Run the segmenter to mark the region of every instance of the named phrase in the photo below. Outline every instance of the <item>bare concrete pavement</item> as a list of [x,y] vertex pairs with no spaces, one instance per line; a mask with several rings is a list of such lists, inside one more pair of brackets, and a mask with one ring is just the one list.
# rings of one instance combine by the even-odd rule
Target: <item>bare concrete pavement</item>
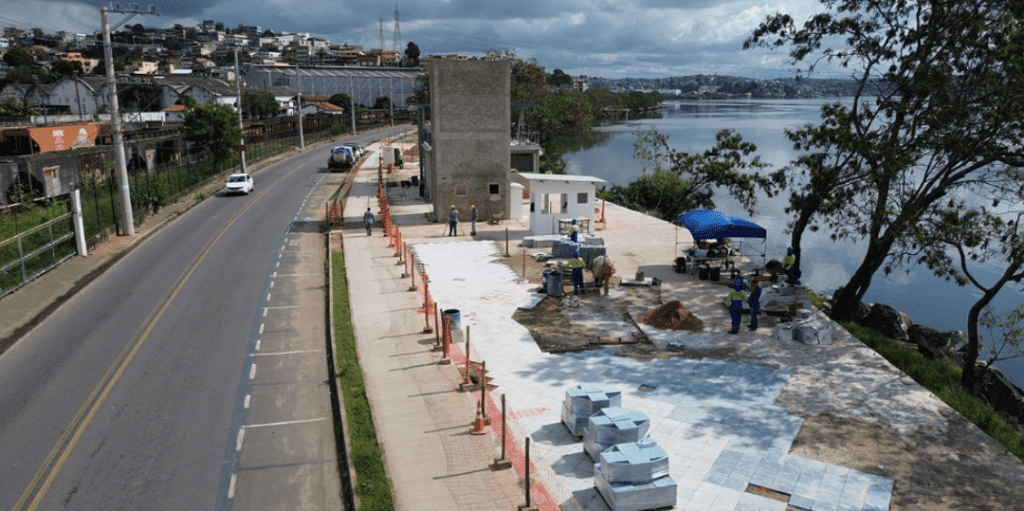
[[[431,349],[435,342],[435,333],[423,333],[424,321],[419,294],[409,291],[410,280],[402,277],[403,269],[382,234],[379,221],[380,213],[376,203],[376,168],[363,168],[351,191],[344,212],[347,227],[331,236],[342,236],[356,343],[379,442],[384,452],[386,470],[393,485],[396,510],[511,510],[526,501],[516,473],[511,470],[493,470],[491,464],[501,450],[493,435],[471,436],[470,428],[476,416],[477,402],[474,395],[459,392],[460,375],[453,365],[438,365],[440,355]],[[361,220],[368,205],[377,220],[371,236],[367,236]]]

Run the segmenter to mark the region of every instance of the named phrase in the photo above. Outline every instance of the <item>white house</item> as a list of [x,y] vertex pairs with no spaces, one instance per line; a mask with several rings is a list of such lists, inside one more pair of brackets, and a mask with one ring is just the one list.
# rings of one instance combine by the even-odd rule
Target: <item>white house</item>
[[589,219],[589,225],[593,225],[597,183],[606,183],[604,179],[588,176],[512,172],[512,181],[522,184],[529,194],[530,231],[535,235],[558,234],[558,220]]

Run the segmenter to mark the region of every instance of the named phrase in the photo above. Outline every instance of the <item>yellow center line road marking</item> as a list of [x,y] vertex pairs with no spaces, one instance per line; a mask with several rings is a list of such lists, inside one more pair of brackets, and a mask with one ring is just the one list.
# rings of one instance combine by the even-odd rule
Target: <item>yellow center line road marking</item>
[[218,241],[226,234],[229,228],[273,188],[293,173],[293,169],[266,188],[237,212],[195,258],[170,291],[150,314],[98,383],[63,433],[11,511],[32,511],[36,510],[71,453],[116,383],[164,314]]

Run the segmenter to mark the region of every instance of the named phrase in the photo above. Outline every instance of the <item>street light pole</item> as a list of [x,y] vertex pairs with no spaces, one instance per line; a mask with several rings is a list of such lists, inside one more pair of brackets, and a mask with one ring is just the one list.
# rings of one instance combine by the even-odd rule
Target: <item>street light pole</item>
[[109,100],[111,111],[111,126],[115,160],[114,162],[120,193],[122,223],[124,227],[124,235],[131,236],[135,234],[133,216],[127,172],[120,114],[118,105],[118,101],[107,8],[102,6],[101,11],[104,47],[104,58],[108,80]]

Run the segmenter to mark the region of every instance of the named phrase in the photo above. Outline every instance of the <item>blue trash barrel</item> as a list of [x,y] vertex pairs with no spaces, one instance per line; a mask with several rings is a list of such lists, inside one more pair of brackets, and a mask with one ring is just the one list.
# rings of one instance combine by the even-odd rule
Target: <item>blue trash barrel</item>
[[414,175],[410,177],[410,182],[413,187],[418,186],[419,182],[419,177],[415,175]]
[[548,296],[554,297],[558,297],[562,295],[563,285],[563,278],[560,272],[551,272],[548,277]]
[[450,318],[449,323],[451,331],[456,331],[461,330],[460,310],[456,309],[445,309],[442,313]]
[[544,270],[542,274],[542,281],[541,288],[540,292],[546,294],[548,293],[548,282],[549,278],[550,270]]

